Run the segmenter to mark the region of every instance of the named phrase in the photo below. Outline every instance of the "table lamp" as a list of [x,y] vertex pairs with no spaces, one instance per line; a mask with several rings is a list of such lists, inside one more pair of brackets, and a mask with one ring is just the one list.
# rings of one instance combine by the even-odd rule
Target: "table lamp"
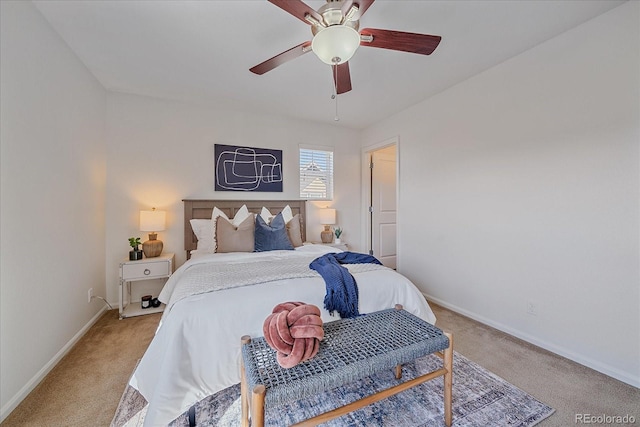
[[145,256],[148,258],[157,257],[162,253],[163,247],[163,242],[157,239],[157,235],[156,232],[165,230],[166,211],[157,211],[155,207],[150,210],[146,210],[140,211],[140,231],[149,231],[149,239],[142,244],[142,248]]
[[336,209],[326,208],[319,211],[320,223],[324,225],[324,229],[321,233],[321,239],[322,243],[331,243],[333,240],[333,232],[330,228],[330,225],[336,224]]

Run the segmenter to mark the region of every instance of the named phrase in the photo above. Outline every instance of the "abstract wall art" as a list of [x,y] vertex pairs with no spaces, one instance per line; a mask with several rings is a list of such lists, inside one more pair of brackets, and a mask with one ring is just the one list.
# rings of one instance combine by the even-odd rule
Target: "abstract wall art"
[[283,192],[282,162],[282,150],[278,150],[230,145],[214,144],[214,157],[215,191],[246,191],[269,192]]

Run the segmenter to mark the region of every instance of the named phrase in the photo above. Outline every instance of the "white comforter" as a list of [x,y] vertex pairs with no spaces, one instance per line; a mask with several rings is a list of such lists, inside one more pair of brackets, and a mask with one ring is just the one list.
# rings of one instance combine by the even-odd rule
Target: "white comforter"
[[[130,385],[137,389],[149,403],[144,426],[164,426],[184,412],[197,401],[239,382],[240,339],[242,335],[261,336],[263,322],[276,304],[286,301],[301,301],[321,307],[323,322],[335,320],[323,307],[326,286],[321,276],[280,280],[201,293],[179,299],[166,309],[154,338],[131,378]],[[359,312],[366,313],[392,307],[397,303],[402,304],[406,310],[431,323],[435,323],[435,316],[419,291],[407,278],[390,269],[353,273],[359,289]],[[181,284],[192,266],[204,263],[239,263],[257,260],[283,262],[290,258],[308,257],[312,254],[320,255],[338,250],[319,245],[305,245],[294,251],[278,251],[255,253],[212,254],[195,257],[176,270],[165,286],[160,296],[161,301],[168,302],[180,292]]]

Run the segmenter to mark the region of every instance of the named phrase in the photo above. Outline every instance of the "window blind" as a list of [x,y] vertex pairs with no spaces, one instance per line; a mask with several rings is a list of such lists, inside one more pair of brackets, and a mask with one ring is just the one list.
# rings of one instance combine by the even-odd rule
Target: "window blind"
[[300,172],[300,198],[320,200],[331,200],[333,197],[333,151],[322,150],[314,149],[300,148],[299,156]]

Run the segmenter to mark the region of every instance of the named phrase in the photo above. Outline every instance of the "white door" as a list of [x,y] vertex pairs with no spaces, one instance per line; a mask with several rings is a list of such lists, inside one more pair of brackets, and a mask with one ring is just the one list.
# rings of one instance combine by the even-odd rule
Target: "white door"
[[373,255],[389,268],[396,269],[396,218],[397,214],[396,199],[396,145],[375,151],[371,155],[372,164],[371,169],[371,238]]

